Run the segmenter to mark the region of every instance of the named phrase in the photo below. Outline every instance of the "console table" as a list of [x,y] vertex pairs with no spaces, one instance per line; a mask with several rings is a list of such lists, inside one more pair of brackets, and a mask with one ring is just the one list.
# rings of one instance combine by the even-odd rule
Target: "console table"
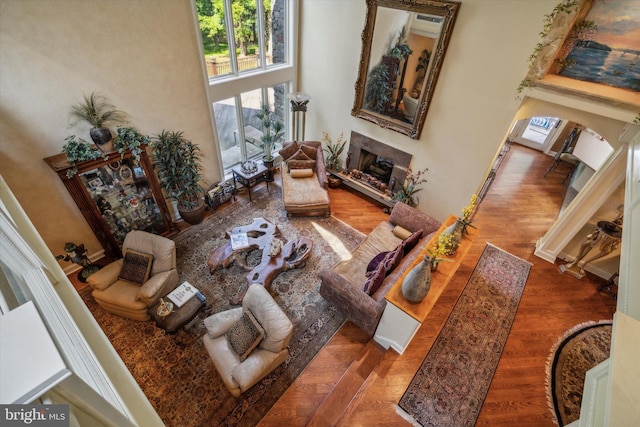
[[374,340],[386,349],[390,347],[400,354],[406,349],[417,331],[428,315],[449,282],[456,272],[463,259],[466,255],[478,233],[478,229],[469,227],[469,233],[464,235],[460,245],[454,254],[447,257],[452,262],[441,262],[436,271],[432,271],[431,278],[431,287],[425,299],[419,303],[413,303],[404,298],[401,291],[402,282],[407,273],[422,260],[423,255],[427,254],[427,250],[438,237],[444,229],[455,222],[457,217],[451,214],[434,235],[431,240],[422,250],[421,255],[416,257],[414,261],[387,293],[385,297],[387,302],[379,324],[374,335]]

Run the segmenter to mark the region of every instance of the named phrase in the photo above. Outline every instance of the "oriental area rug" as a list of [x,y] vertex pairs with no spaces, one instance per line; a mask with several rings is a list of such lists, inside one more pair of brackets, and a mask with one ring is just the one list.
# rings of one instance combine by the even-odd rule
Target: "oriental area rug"
[[603,320],[599,322],[593,321],[582,323],[568,330],[552,347],[547,363],[546,391],[548,404],[553,416],[554,422],[561,427],[579,419],[585,378],[587,371],[609,358],[611,341],[612,325],[612,320]]
[[400,412],[404,417],[423,426],[452,427],[473,426],[482,407],[508,337],[531,267],[530,263],[488,243],[457,302],[422,364],[399,402]]
[[[152,321],[143,322],[133,321],[107,313],[92,298],[88,287],[81,291],[84,300],[99,324],[165,424],[170,427],[239,425],[244,426],[256,425],[345,321],[345,317],[319,295],[318,271],[329,268],[349,253],[364,239],[364,235],[333,217],[324,218],[288,218],[283,207],[281,189],[273,184],[269,190],[253,193],[253,201],[237,200],[233,206],[215,213],[199,225],[189,227],[173,238],[176,243],[178,271],[181,281],[188,281],[205,295],[209,307],[175,335],[168,335]],[[281,272],[272,282],[270,293],[292,321],[294,328],[288,359],[279,367],[238,398],[232,396],[221,380],[203,345],[202,337],[205,333],[203,319],[211,314],[234,307],[228,301],[246,288],[246,271],[235,264],[210,274],[206,263],[214,249],[226,242],[225,232],[236,226],[251,224],[253,217],[262,217],[276,225],[286,241],[301,236],[313,240],[313,250],[304,268]],[[248,258],[249,265],[259,262],[259,253],[251,253]]]

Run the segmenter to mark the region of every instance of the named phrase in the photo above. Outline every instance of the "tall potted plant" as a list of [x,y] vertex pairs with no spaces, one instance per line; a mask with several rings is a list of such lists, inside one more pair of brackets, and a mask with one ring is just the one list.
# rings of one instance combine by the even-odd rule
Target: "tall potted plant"
[[273,112],[270,111],[268,104],[263,104],[257,116],[261,120],[263,133],[261,140],[263,144],[264,152],[263,161],[268,171],[268,179],[273,181],[273,151],[274,145],[284,137],[285,130],[282,123]]
[[110,130],[106,125],[109,123],[123,123],[125,119],[126,115],[123,111],[118,110],[115,106],[108,102],[106,97],[95,92],[90,95],[84,95],[84,101],[72,106],[69,114],[72,120],[72,126],[81,121],[85,121],[91,125],[90,134],[92,140],[103,152],[107,153],[114,150],[112,142],[113,137]]
[[203,199],[204,189],[201,185],[202,177],[201,173],[202,169],[201,161],[202,155],[198,146],[185,138],[182,131],[163,131],[154,137],[151,144],[152,150],[152,165],[168,198],[176,200],[178,212],[183,219],[190,224],[197,224],[203,221],[206,206]]

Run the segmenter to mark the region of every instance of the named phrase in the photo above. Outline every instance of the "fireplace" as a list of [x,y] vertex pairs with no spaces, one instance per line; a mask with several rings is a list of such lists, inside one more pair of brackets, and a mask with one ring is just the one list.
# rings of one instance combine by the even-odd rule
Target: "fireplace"
[[389,192],[395,192],[404,181],[412,158],[412,155],[353,131],[352,130],[349,144],[346,169],[350,171],[356,170],[372,176],[385,184]]
[[404,181],[411,161],[412,155],[353,131],[352,130],[349,145],[345,172],[339,173],[339,178],[347,185],[379,201],[387,206],[393,206],[392,196]]

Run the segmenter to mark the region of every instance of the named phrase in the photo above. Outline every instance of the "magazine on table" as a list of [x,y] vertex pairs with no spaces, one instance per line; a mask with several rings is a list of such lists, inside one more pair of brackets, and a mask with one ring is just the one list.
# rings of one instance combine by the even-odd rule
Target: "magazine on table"
[[235,233],[230,235],[231,245],[233,250],[236,250],[245,248],[249,247],[249,245],[247,233]]
[[191,285],[189,282],[185,281],[166,296],[175,304],[175,306],[179,308],[199,293],[198,289]]

